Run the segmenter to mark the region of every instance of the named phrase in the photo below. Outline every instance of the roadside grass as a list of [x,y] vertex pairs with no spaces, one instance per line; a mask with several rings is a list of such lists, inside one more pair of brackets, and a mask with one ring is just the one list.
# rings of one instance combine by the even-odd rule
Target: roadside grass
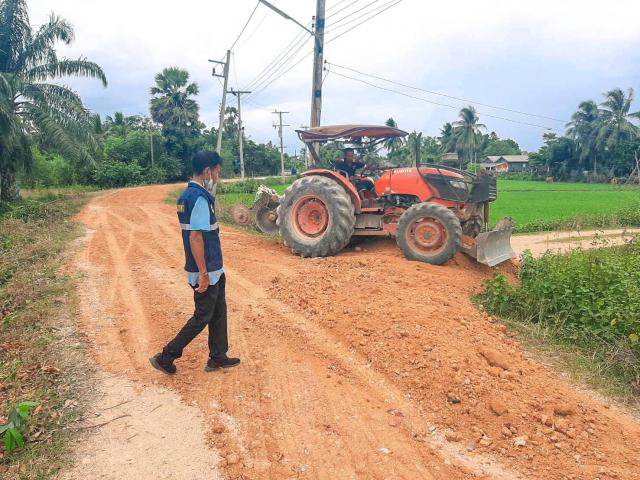
[[511,282],[502,274],[484,282],[483,291],[473,298],[483,310],[502,319],[510,327],[519,333],[523,341],[544,357],[550,358],[573,378],[635,407],[640,409],[640,235],[620,246],[610,247],[605,238],[597,249],[576,250],[566,254],[548,253],[537,259],[528,254],[523,255],[517,282]]
[[0,448],[0,477],[30,480],[50,478],[69,460],[68,440],[72,431],[70,424],[81,417],[82,404],[79,394],[89,383],[90,376],[82,345],[75,334],[73,317],[75,310],[74,284],[71,278],[61,270],[69,244],[81,235],[81,228],[70,219],[90,197],[86,194],[53,195],[49,192],[44,196],[33,195],[29,198],[12,204],[0,204],[0,417],[0,424],[4,423],[8,411],[22,401],[33,401],[37,403],[24,432],[25,447],[10,453]]

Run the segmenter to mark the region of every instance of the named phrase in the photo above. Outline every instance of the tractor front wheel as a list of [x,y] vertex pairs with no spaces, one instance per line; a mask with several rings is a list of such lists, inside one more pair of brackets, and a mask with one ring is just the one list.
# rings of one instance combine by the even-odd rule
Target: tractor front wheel
[[460,221],[452,211],[441,205],[433,203],[421,203],[412,206],[403,213],[399,220],[396,235],[396,240],[406,258],[436,265],[442,265],[452,258],[458,250],[461,242],[462,232]]
[[290,247],[295,253],[303,257],[321,257],[334,255],[343,249],[349,242],[354,231],[355,222],[354,207],[350,197],[343,187],[334,180],[320,176],[308,176],[295,181],[286,191],[277,210],[277,225],[286,245]]

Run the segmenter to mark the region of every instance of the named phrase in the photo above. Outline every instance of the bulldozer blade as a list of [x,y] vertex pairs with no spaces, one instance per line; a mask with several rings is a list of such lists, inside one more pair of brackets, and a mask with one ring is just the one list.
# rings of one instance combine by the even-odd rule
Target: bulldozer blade
[[474,239],[467,237],[464,238],[461,246],[462,251],[473,258],[480,263],[492,267],[517,256],[512,248],[510,242],[513,226],[513,221],[507,218],[498,222],[494,230],[487,232],[481,233]]
[[266,234],[271,235],[276,235],[279,233],[279,229],[276,223],[277,217],[277,213],[275,208],[270,208],[267,206],[262,206],[257,209],[255,219],[257,227],[258,225],[259,230]]

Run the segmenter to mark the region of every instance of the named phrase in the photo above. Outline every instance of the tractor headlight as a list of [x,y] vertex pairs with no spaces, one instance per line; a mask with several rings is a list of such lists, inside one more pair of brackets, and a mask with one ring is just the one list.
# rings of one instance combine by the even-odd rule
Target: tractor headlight
[[450,181],[450,184],[453,188],[465,191],[466,193],[467,189],[467,185],[465,182],[461,181]]

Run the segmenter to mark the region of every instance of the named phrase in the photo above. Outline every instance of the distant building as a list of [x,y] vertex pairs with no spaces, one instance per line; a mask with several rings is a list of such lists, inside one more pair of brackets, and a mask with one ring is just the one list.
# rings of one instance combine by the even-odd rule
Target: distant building
[[528,155],[505,155],[501,156],[486,156],[479,165],[489,171],[502,172],[521,172],[528,171],[529,167],[529,159]]

